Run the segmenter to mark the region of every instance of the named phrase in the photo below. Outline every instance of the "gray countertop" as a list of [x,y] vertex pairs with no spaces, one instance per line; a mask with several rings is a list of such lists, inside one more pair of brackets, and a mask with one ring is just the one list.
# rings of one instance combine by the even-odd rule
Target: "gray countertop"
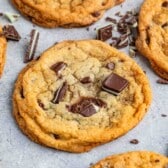
[[[0,81],[0,168],[66,168],[89,168],[90,163],[94,163],[103,158],[109,155],[135,150],[148,150],[157,152],[163,154],[168,155],[168,117],[162,117],[161,114],[168,114],[168,85],[160,85],[155,82],[159,77],[155,75],[146,59],[139,55],[135,59],[140,66],[145,70],[150,81],[153,92],[153,101],[149,111],[143,120],[139,125],[124,136],[114,141],[96,148],[87,153],[79,154],[73,154],[59,151],[40,146],[29,140],[26,136],[22,134],[19,128],[18,128],[12,115],[12,94],[14,83],[20,70],[26,65],[23,62],[23,58],[31,29],[35,28],[40,31],[40,39],[36,55],[38,55],[56,42],[57,42],[69,39],[86,39],[95,38],[96,34],[94,28],[103,26],[105,23],[104,18],[107,16],[114,16],[114,13],[120,11],[123,13],[128,10],[139,7],[143,0],[126,0],[126,2],[121,6],[116,7],[106,12],[103,18],[95,24],[90,27],[90,31],[87,31],[86,28],[72,29],[65,29],[61,28],[51,29],[46,29],[35,26],[34,28],[33,24],[22,17],[16,22],[14,24],[19,33],[21,34],[22,38],[19,43],[10,41],[8,44],[7,56],[7,60],[3,77]],[[12,6],[9,0],[0,0],[0,12],[11,12],[18,13]],[[10,23],[4,18],[0,16],[0,23],[3,25]],[[133,139],[139,139],[139,144],[135,145],[128,143]]]

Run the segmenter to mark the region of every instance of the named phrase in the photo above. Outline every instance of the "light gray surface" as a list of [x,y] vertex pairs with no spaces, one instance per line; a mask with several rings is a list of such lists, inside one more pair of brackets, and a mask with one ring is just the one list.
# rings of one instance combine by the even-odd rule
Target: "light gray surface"
[[[7,60],[5,68],[5,72],[2,79],[0,79],[0,168],[66,168],[88,168],[90,163],[94,163],[107,156],[113,154],[135,150],[149,150],[158,152],[162,154],[168,155],[168,117],[166,118],[161,117],[161,114],[168,114],[168,86],[160,85],[156,83],[157,77],[151,69],[147,60],[139,56],[136,59],[139,65],[146,71],[151,83],[154,98],[153,99],[152,105],[149,111],[141,123],[134,129],[124,136],[110,143],[98,147],[87,153],[81,154],[72,154],[64,152],[60,152],[55,150],[43,147],[31,141],[25,136],[21,132],[18,128],[12,116],[12,104],[11,99],[14,82],[19,72],[25,65],[23,62],[23,57],[28,40],[28,36],[32,28],[34,28],[32,23],[21,17],[18,22],[13,23],[23,38],[19,43],[10,41],[8,44],[7,56]],[[36,56],[56,42],[69,39],[82,39],[95,38],[96,33],[94,30],[95,27],[99,27],[105,24],[103,18],[100,21],[90,27],[90,32],[86,31],[86,28],[72,29],[64,29],[60,28],[54,29],[46,29],[36,26],[35,28],[40,31],[40,40]],[[122,7],[116,7],[108,11],[104,16],[111,16],[118,11],[124,12],[124,11],[139,7],[143,0],[126,0]],[[17,12],[12,6],[9,0],[0,0],[0,12]],[[135,138],[141,142],[137,145],[133,145],[128,142]],[[7,20],[0,17],[0,23],[4,25],[9,23]]]

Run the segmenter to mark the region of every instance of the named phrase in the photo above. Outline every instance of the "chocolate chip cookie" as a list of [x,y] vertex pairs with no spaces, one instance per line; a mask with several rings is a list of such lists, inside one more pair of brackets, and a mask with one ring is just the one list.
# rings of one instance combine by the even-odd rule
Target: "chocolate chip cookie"
[[157,1],[149,0],[145,0],[141,8],[139,19],[139,35],[138,39],[136,43],[139,50],[142,54],[148,58],[153,68],[156,72],[159,75],[163,78],[168,79],[168,27],[168,19],[167,21],[168,15],[168,1],[166,0],[155,0]]
[[90,24],[100,19],[105,11],[106,10],[124,1],[125,0],[95,0],[97,1],[89,0],[82,0],[84,1],[78,0],[73,1],[71,0],[62,1],[56,0],[53,1],[49,0],[12,0],[13,3],[19,11],[33,22],[41,26],[45,27],[49,27],[49,28],[61,26],[62,27],[76,27],[85,26]]
[[90,167],[93,168],[167,168],[168,166],[168,158],[159,154],[157,154],[153,152],[143,151],[136,151],[134,152],[130,152],[122,154],[116,155],[111,156],[104,159],[96,164]]
[[2,75],[5,63],[5,56],[7,43],[5,38],[2,32],[2,28],[0,26],[0,78]]
[[38,60],[30,63],[20,74],[16,83],[13,95],[13,108],[14,114],[19,126],[25,134],[29,136],[33,141],[50,147],[71,152],[84,152],[89,150],[96,146],[113,140],[126,133],[138,124],[146,113],[151,101],[151,91],[147,77],[138,65],[129,57],[106,44],[100,41],[94,40],[87,40],[83,41],[66,41],[58,44],[45,51]]

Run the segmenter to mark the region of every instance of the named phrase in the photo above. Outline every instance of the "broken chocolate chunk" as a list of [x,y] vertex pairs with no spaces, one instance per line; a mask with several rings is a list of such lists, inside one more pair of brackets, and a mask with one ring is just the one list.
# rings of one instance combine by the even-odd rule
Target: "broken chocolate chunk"
[[168,7],[168,1],[166,1],[162,3],[162,7]]
[[54,97],[52,101],[52,103],[57,104],[61,101],[62,101],[65,95],[68,88],[67,82],[64,82],[63,85],[58,88],[54,95]]
[[136,139],[134,139],[129,142],[132,144],[138,144],[140,142]]
[[66,63],[62,62],[57,62],[57,63],[51,66],[51,70],[52,70],[58,75],[60,75],[61,71],[65,69],[67,65]]
[[82,78],[80,82],[84,84],[92,83],[92,81],[90,77],[84,77],[83,80]]
[[96,113],[97,112],[95,106],[92,104],[90,104],[86,106],[80,111],[80,114],[84,116],[85,117],[89,117]]
[[95,17],[99,17],[100,15],[100,13],[99,12],[96,12],[92,13],[92,16]]
[[111,62],[107,64],[106,67],[107,68],[111,70],[114,70],[115,68],[115,64],[112,62]]
[[15,27],[11,25],[7,25],[3,27],[3,34],[6,38],[8,40],[19,41],[21,38],[19,34],[15,28]]
[[117,96],[117,95],[125,89],[128,85],[128,81],[122,77],[114,73],[113,73],[107,77],[103,82],[102,85],[102,89],[108,92]]
[[26,51],[26,53],[24,59],[24,63],[26,63],[33,60],[34,58],[34,57],[36,50],[39,38],[39,32],[37,30],[33,29],[31,32],[30,37],[31,37],[29,45]]
[[159,84],[168,84],[168,80],[162,79],[158,79],[157,82]]
[[81,100],[75,104],[74,104],[68,108],[70,112],[75,113],[77,113],[85,117],[89,117],[96,113],[98,113],[96,112],[100,109],[99,108],[105,107],[108,105],[105,102],[100,99],[92,98],[81,98]]
[[104,20],[114,23],[112,24],[117,24],[117,20],[113,18],[109,17],[105,17],[107,18]]
[[98,30],[97,39],[103,41],[105,41],[111,38],[112,36],[112,25],[108,25],[108,26],[103,27]]
[[23,98],[25,98],[24,93],[24,91],[22,87],[20,91],[21,98],[25,99]]

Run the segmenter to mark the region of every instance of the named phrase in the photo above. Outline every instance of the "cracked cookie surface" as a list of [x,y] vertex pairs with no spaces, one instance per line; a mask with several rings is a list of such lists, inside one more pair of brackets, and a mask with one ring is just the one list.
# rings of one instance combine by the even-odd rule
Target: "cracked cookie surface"
[[168,2],[167,0],[155,0],[157,1],[149,0],[145,0],[141,8],[139,19],[139,36],[137,42],[136,42],[138,50],[145,56],[148,58],[153,68],[158,75],[166,79],[168,79],[168,29],[168,19],[167,21],[168,15],[168,4],[167,6]]
[[19,11],[33,22],[41,26],[48,27],[59,27],[57,26],[66,27],[76,27],[85,26],[91,24],[101,18],[105,10],[109,9],[110,7],[114,6],[123,2],[125,0],[99,0],[95,1],[91,0],[52,0],[54,1],[48,0],[12,0],[13,3]]
[[[5,59],[6,49],[7,44],[6,39],[2,36],[0,35],[0,78],[2,75],[5,63]],[[0,26],[0,34],[2,33],[2,29]]]
[[[13,96],[14,114],[19,125],[25,134],[26,134],[34,141],[47,146],[62,150],[73,152],[82,152],[87,151],[96,146],[110,141],[124,134],[137,125],[146,113],[151,101],[151,90],[147,78],[141,69],[131,58],[102,42],[94,40],[87,40],[85,41],[68,41],[57,44],[42,54],[39,60],[32,63],[21,72],[16,83]],[[114,87],[115,93],[103,89],[104,83],[108,84],[109,80],[113,80],[111,87]],[[115,81],[118,81],[117,88]],[[121,89],[117,90],[121,84]],[[116,91],[118,91],[116,96]]]
[[110,156],[104,159],[96,164],[90,167],[93,168],[167,168],[168,164],[168,158],[159,154],[153,153],[155,152],[141,151],[137,151],[133,152],[130,152],[122,154]]

